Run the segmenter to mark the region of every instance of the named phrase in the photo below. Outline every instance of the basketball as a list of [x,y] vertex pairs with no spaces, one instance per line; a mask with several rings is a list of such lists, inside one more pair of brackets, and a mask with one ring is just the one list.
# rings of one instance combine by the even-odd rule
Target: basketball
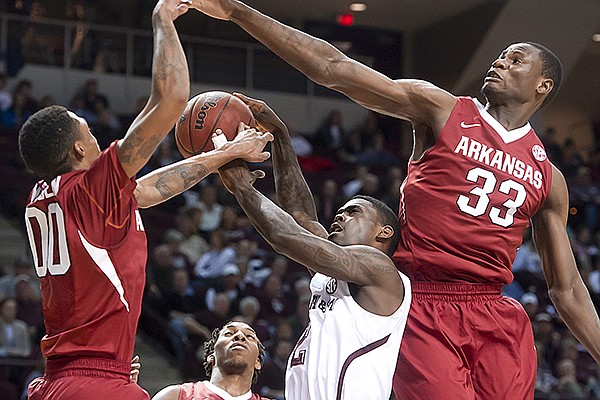
[[210,91],[201,93],[190,99],[183,113],[175,126],[175,139],[177,147],[184,158],[215,149],[210,136],[219,128],[226,136],[229,141],[236,137],[239,123],[243,122],[247,125],[254,127],[256,124],[250,108],[242,101],[229,93],[218,91]]

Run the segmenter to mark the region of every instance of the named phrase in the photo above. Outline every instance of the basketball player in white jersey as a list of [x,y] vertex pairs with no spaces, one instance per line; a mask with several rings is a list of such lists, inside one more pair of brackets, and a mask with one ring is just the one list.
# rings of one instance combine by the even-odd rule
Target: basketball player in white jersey
[[285,396],[289,400],[309,399],[313,400],[388,399],[392,389],[392,379],[411,301],[410,283],[407,277],[397,271],[390,257],[396,248],[399,238],[398,220],[393,211],[380,201],[367,196],[355,196],[339,209],[329,233],[318,222],[313,198],[301,172],[286,126],[264,102],[237,95],[249,105],[260,128],[273,133],[275,137],[272,147],[273,164],[279,207],[252,186],[257,174],[250,172],[242,162],[233,162],[221,168],[219,172],[224,184],[235,196],[257,230],[276,251],[304,265],[314,274],[310,285],[312,296],[309,306],[309,323],[289,359],[287,364]]

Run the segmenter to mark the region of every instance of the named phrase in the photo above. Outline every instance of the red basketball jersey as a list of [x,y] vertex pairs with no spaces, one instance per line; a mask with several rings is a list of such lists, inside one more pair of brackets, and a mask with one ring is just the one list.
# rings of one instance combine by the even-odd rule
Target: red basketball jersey
[[41,341],[43,356],[50,358],[68,356],[100,357],[128,361],[132,356],[145,279],[145,268],[147,256],[146,237],[133,192],[136,186],[135,180],[127,177],[118,159],[116,142],[103,152],[88,170],[78,170],[58,176],[49,185],[43,181],[38,182],[32,192],[25,214],[25,220],[34,263],[41,285],[44,319],[47,333]]
[[202,382],[199,382],[179,384],[180,392],[178,400],[228,400],[232,399],[241,400],[270,400],[260,396],[251,392],[238,396],[234,397],[225,391],[219,388],[207,381]]
[[407,177],[401,188],[399,216],[402,236],[401,242],[394,256],[398,268],[417,281],[478,282],[495,282],[510,283],[513,279],[511,267],[524,230],[547,197],[551,186],[552,168],[541,142],[529,124],[509,132],[486,111],[482,104],[471,98],[459,98],[446,124],[441,131],[435,145],[418,160],[409,162]]

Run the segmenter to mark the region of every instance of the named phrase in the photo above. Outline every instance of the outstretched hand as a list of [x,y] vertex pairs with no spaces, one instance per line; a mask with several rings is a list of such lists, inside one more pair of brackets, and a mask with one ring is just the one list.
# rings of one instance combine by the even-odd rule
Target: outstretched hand
[[225,165],[218,170],[219,175],[225,187],[230,193],[234,194],[245,186],[251,186],[256,180],[264,177],[265,173],[261,170],[250,171],[244,161],[237,159]]
[[179,17],[187,12],[192,5],[192,0],[159,0],[156,5],[154,9],[153,14],[158,15],[162,15],[166,16],[173,21]]
[[268,142],[273,141],[273,135],[269,132],[263,132],[245,125],[242,121],[239,123],[237,136],[231,141],[227,141],[227,139],[220,129],[213,133],[212,140],[215,148],[230,152],[236,156],[235,158],[240,158],[248,162],[261,162],[265,161],[270,157],[270,153],[264,149]]
[[230,20],[234,7],[234,0],[191,0],[191,7],[211,17],[222,20]]
[[287,127],[283,122],[276,114],[264,101],[251,98],[240,93],[233,93],[233,95],[243,101],[250,109],[257,123],[258,127],[262,130],[276,133],[280,132],[283,133],[287,132]]

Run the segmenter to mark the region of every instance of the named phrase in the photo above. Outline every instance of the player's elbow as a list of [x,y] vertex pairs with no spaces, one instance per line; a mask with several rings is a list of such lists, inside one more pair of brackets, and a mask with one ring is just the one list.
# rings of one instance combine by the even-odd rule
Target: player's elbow
[[311,77],[314,82],[322,86],[332,89],[344,84],[342,83],[345,81],[344,77],[347,71],[352,68],[352,60],[341,53],[334,53],[323,58],[319,66]]

